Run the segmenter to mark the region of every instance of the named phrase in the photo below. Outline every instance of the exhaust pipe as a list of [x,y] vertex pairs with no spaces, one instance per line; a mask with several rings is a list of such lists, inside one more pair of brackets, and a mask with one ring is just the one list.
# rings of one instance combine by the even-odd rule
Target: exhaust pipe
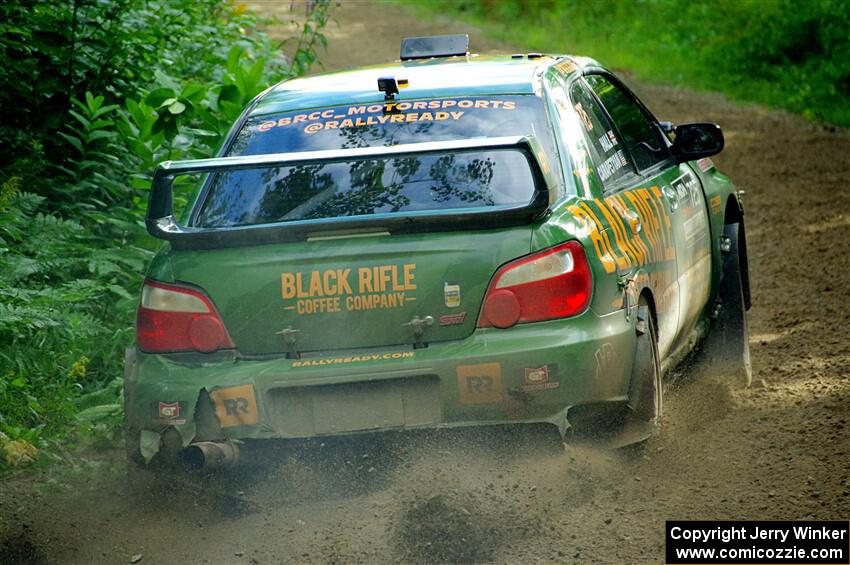
[[228,467],[233,465],[239,460],[239,450],[237,445],[229,440],[223,441],[207,441],[192,443],[183,451],[182,456],[183,461],[187,468],[191,470],[197,470],[209,468],[224,467]]

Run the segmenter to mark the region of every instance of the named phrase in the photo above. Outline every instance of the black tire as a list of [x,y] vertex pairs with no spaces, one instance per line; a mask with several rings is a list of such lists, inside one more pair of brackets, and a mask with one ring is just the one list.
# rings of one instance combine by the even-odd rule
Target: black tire
[[650,438],[656,431],[663,407],[663,390],[657,344],[657,330],[647,299],[641,295],[638,306],[635,328],[636,338],[635,356],[632,368],[627,409],[622,432],[622,445],[638,444]]
[[724,253],[722,276],[719,291],[719,314],[713,322],[704,347],[705,361],[709,370],[748,388],[752,381],[752,372],[750,356],[747,315],[748,303],[747,267],[743,256],[745,245],[743,238],[743,230],[739,230],[739,224],[725,224],[724,237],[729,244],[729,251]]

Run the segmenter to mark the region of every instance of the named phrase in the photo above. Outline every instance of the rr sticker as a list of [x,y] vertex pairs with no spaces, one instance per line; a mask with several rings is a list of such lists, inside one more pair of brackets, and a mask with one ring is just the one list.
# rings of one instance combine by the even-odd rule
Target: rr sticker
[[259,422],[259,417],[253,385],[247,384],[239,386],[214,390],[210,393],[210,397],[215,406],[215,411],[222,428],[255,424]]
[[458,391],[459,401],[464,404],[490,404],[500,402],[502,398],[501,364],[497,363],[487,363],[474,365],[461,365],[457,367]]

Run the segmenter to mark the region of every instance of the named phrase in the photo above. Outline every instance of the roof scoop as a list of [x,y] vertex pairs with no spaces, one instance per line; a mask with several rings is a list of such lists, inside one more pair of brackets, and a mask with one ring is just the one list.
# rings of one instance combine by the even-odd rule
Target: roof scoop
[[402,61],[439,57],[466,56],[469,51],[469,34],[457,34],[455,35],[447,35],[403,38],[401,46],[400,57]]

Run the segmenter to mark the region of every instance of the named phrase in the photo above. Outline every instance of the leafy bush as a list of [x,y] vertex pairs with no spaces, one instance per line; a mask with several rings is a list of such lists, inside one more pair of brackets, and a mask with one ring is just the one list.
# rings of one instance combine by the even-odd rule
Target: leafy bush
[[654,80],[673,82],[710,90],[721,90],[738,98],[790,109],[811,118],[850,126],[850,3],[845,0],[599,0],[541,0],[531,3],[520,0],[439,0],[423,5],[430,12],[454,11],[490,24],[499,36],[530,49],[551,52],[570,52],[595,57],[608,66],[633,70],[640,76]]
[[122,350],[132,342],[132,320],[143,270],[156,244],[145,233],[143,219],[152,170],[158,161],[211,156],[238,115],[251,99],[274,82],[307,72],[326,40],[321,32],[329,17],[330,0],[311,1],[292,62],[257,28],[262,22],[240,5],[222,0],[126,0],[24,1],[0,3],[0,98],[0,107],[15,109],[0,116],[0,176],[0,439],[14,452],[7,461],[28,461],[33,453],[28,444],[44,447],[81,429],[111,441],[120,435]]
[[120,249],[101,247],[96,254],[92,252],[93,238],[79,223],[41,212],[46,198],[30,193],[18,192],[15,180],[4,183],[0,205],[0,344],[0,372],[0,427],[11,437],[34,441],[42,436],[61,437],[74,412],[73,398],[83,390],[97,388],[114,378],[115,361],[131,334],[125,324],[105,324],[104,314],[131,310],[134,299],[126,290],[128,277],[137,280],[142,261],[138,256]]
[[68,120],[73,99],[83,99],[87,91],[104,95],[112,102],[121,102],[127,97],[136,97],[158,85],[164,75],[202,82],[216,82],[221,80],[232,46],[240,46],[247,52],[276,60],[279,69],[289,67],[264,34],[244,32],[256,29],[258,20],[243,7],[219,0],[197,0],[190,2],[174,0],[118,0],[107,2],[100,0],[41,0],[0,3],[0,54],[5,62],[0,69],[0,106],[9,109],[0,120],[0,145],[14,149],[0,156],[0,168],[27,179],[40,177],[49,163],[61,162],[66,149],[53,132],[61,130]]

